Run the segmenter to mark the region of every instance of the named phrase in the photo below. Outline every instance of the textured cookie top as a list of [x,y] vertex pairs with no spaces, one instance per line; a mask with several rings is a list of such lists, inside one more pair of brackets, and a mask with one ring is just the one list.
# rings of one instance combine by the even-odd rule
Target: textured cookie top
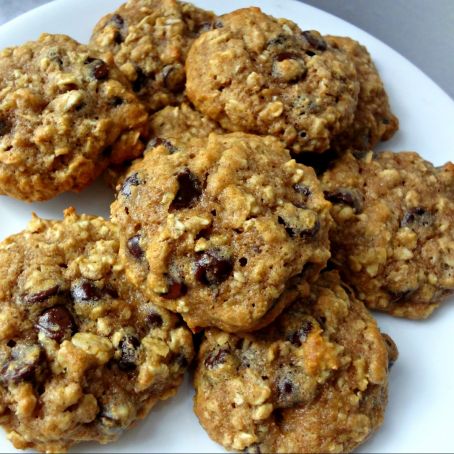
[[326,196],[333,204],[332,213],[336,224],[331,234],[333,259],[344,274],[344,279],[356,289],[360,297],[370,307],[386,311],[395,315],[413,318],[426,318],[444,298],[454,290],[454,166],[451,162],[437,169],[414,152],[394,153],[390,152],[376,153],[370,152],[358,158],[348,153],[322,176]]
[[203,31],[210,28],[214,17],[213,13],[198,8],[193,5],[172,0],[129,0],[114,12],[102,18],[95,27],[90,43],[92,47],[103,52],[111,52],[117,65],[131,82],[134,90],[149,110],[153,112],[167,105],[177,103],[182,97],[186,79],[184,65],[187,52],[193,40]]
[[213,134],[201,144],[173,147],[166,142],[147,152],[143,160],[133,165],[112,207],[113,221],[119,224],[122,239],[121,252],[129,279],[146,290],[155,303],[180,313],[191,328],[215,326],[228,331],[252,330],[271,322],[283,308],[284,302],[276,302],[291,278],[305,270],[307,279],[315,277],[329,258],[328,230],[330,223],[329,208],[313,171],[293,161],[280,142],[274,138],[235,133],[224,135]]
[[357,109],[352,124],[333,141],[333,147],[344,151],[350,148],[361,150],[369,150],[373,148],[381,141],[390,139],[398,129],[399,123],[397,117],[392,113],[383,83],[367,49],[358,42],[348,37],[330,36],[323,36],[327,43],[333,47],[343,50],[354,63],[357,73],[360,86]]
[[142,139],[147,130],[147,113],[130,90],[125,78],[115,67],[100,59],[97,53],[65,36],[44,34],[36,41],[26,43],[18,47],[6,49],[0,52],[0,192],[24,200],[45,200],[65,191],[82,189],[95,179],[107,166],[109,162],[118,163],[137,156],[143,149]]
[[171,141],[182,142],[187,143],[194,139],[201,139],[208,138],[209,134],[213,132],[220,134],[224,132],[220,125],[205,116],[193,108],[192,106],[185,102],[178,106],[174,107],[169,106],[163,109],[152,116],[150,122],[151,136],[157,138],[167,139]]
[[391,352],[388,358],[387,346],[375,322],[362,303],[354,298],[340,283],[337,273],[323,273],[318,282],[312,285],[309,297],[305,292],[268,327],[247,335],[227,334],[214,329],[207,330],[199,352],[194,382],[196,390],[194,405],[196,414],[209,435],[227,449],[244,450],[251,453],[270,452],[350,452],[382,423],[387,397],[387,378],[388,360],[394,360],[397,355],[394,343],[387,337]]
[[1,424],[7,429],[8,436],[17,448],[29,448],[60,453],[77,441],[94,440],[104,443],[115,439],[137,419],[145,416],[156,401],[173,395],[193,354],[192,336],[175,315],[152,304],[123,279],[124,271],[117,261],[119,243],[116,228],[106,220],[84,215],[78,216],[69,208],[63,221],[47,221],[34,217],[26,230],[3,241],[0,245],[0,401]]
[[329,46],[319,33],[314,31],[302,31],[292,22],[265,15],[257,8],[248,8],[235,11],[220,18],[215,24],[217,28],[201,35],[193,44],[187,57],[187,95],[199,110],[231,131],[241,131],[275,135],[281,139],[296,152],[312,151],[321,152],[329,148],[332,137],[345,129],[352,121],[357,102],[359,86],[354,65],[341,50]]

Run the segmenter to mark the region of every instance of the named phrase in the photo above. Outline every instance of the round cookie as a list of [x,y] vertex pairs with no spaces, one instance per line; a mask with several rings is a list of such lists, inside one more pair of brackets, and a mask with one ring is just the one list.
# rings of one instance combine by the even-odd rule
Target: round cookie
[[334,264],[339,267],[346,282],[355,288],[359,297],[371,308],[385,311],[397,316],[419,319],[429,316],[445,297],[454,291],[454,165],[450,163],[437,168],[413,152],[386,152],[378,153],[354,154],[347,153],[324,174],[322,180],[326,197],[333,203],[332,214],[335,220],[335,225],[330,234]]
[[193,331],[205,326],[215,326],[227,331],[254,330],[271,322],[289,302],[279,297],[294,276],[303,274],[305,283],[317,277],[329,257],[328,231],[331,221],[329,214],[330,203],[325,200],[314,172],[292,160],[280,142],[272,137],[262,137],[239,133],[223,135],[210,134],[208,141],[197,142],[174,148],[165,141],[146,154],[143,160],[133,165],[111,209],[113,221],[119,224],[121,235],[121,252],[128,278],[137,286],[144,290],[152,301],[173,311],[179,312]]
[[152,304],[124,279],[124,270],[117,262],[119,244],[117,228],[103,219],[84,215],[78,216],[69,208],[63,221],[47,221],[34,217],[24,232],[9,237],[0,244],[0,382],[0,422],[16,448],[25,449],[31,448],[45,452],[64,452],[74,443],[91,440],[106,443],[114,440],[136,420],[145,417],[157,401],[173,396],[193,355],[192,335],[177,316]]
[[381,141],[390,139],[398,129],[399,125],[397,117],[392,113],[383,83],[366,47],[351,38],[335,36],[323,36],[327,43],[331,46],[342,50],[351,58],[355,65],[360,85],[358,103],[353,122],[348,128],[333,140],[332,148],[344,151],[350,148],[361,150],[369,150],[373,148]]
[[256,7],[238,10],[220,17],[216,23],[216,28],[201,35],[191,47],[186,63],[187,77],[187,95],[196,108],[228,130],[275,135],[296,153],[308,151],[323,152],[329,148],[332,138],[347,128],[352,122],[357,103],[359,85],[354,65],[342,50],[330,47],[317,31],[302,31],[292,22],[267,16]]
[[184,67],[187,52],[193,40],[201,33],[210,27],[215,18],[213,13],[198,8],[193,5],[172,0],[129,0],[114,12],[102,18],[95,27],[89,44],[99,51],[112,53],[116,64],[131,82],[133,89],[150,112],[154,112],[169,104],[177,104],[182,100],[186,77]]
[[[195,389],[194,410],[210,437],[227,448],[253,453],[281,452],[300,453],[350,452],[382,424],[387,400],[388,364],[396,359],[397,350],[388,335],[385,341],[372,317],[361,302],[343,286],[336,272],[326,272],[312,285],[309,295],[305,292],[269,326],[254,333],[243,335],[227,334],[215,329],[206,330],[198,356],[194,382]],[[390,354],[386,351],[388,342]]]
[[137,156],[142,152],[147,133],[147,113],[129,88],[127,81],[117,68],[99,58],[97,53],[66,36],[44,34],[37,41],[29,42],[17,47],[4,49],[0,54],[0,193],[28,201],[46,200],[66,191],[80,191],[88,185],[111,163],[119,163]]

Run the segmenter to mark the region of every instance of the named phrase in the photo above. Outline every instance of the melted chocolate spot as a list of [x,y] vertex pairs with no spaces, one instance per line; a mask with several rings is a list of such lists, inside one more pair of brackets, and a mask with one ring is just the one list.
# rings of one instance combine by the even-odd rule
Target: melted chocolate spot
[[169,280],[168,288],[167,292],[161,295],[163,298],[168,299],[175,299],[179,298],[183,296],[187,293],[187,287],[185,283],[181,281],[177,281],[172,279]]
[[26,303],[34,304],[36,303],[40,303],[45,301],[51,297],[57,295],[59,292],[59,286],[57,285],[55,286],[50,288],[33,294],[26,295],[24,299]]
[[75,324],[71,313],[63,306],[55,306],[43,312],[43,314],[39,317],[37,325],[38,330],[46,336],[59,342],[66,338],[71,337],[75,330]]
[[205,285],[218,285],[227,279],[233,270],[233,265],[232,260],[221,255],[220,251],[216,249],[210,250],[203,253],[195,263],[195,278],[201,283]]
[[324,194],[326,199],[334,204],[344,204],[349,206],[353,208],[356,214],[360,214],[363,210],[363,196],[361,192],[356,189],[350,188],[341,188],[331,191],[325,191]]
[[171,203],[169,209],[172,211],[191,207],[197,199],[201,196],[202,192],[201,184],[196,176],[187,168],[186,168],[177,174],[178,189],[174,199]]
[[0,373],[2,379],[6,382],[10,382],[17,383],[21,381],[27,381],[33,379],[34,372],[39,364],[42,355],[42,351],[41,347],[35,344],[30,345],[18,344],[11,349],[11,357],[3,366]]
[[303,31],[302,34],[307,41],[311,46],[317,50],[321,51],[325,51],[327,48],[327,44],[325,40],[316,32],[310,31]]
[[156,312],[150,312],[146,317],[146,321],[150,329],[158,328],[162,326],[163,324],[163,320],[161,316],[161,315]]
[[100,297],[100,292],[93,282],[88,280],[82,280],[77,283],[71,287],[71,295],[75,302],[87,301],[94,300],[98,300]]
[[144,253],[140,245],[141,234],[138,234],[128,239],[127,243],[127,247],[132,256],[138,259],[142,258]]

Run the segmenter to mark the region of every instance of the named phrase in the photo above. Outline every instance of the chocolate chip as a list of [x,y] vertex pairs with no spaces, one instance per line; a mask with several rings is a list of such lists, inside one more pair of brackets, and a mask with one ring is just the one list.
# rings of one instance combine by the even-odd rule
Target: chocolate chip
[[227,348],[219,348],[221,349],[211,351],[207,356],[204,362],[206,368],[211,369],[212,369],[224,363],[228,357],[229,351]]
[[333,150],[329,150],[323,153],[309,152],[305,151],[299,154],[291,153],[292,158],[296,160],[297,162],[302,164],[313,168],[317,175],[321,175],[332,166],[333,162],[338,158],[338,153]]
[[120,29],[124,27],[125,22],[123,17],[120,15],[116,13],[114,14],[113,14],[110,20],[110,24],[111,23],[116,27]]
[[164,138],[161,138],[158,137],[151,139],[147,147],[148,148],[154,148],[161,145],[163,146],[168,150],[170,154],[172,154],[179,151],[177,147],[174,145],[168,140]]
[[10,339],[7,343],[7,346],[11,348],[12,348],[16,345],[16,341],[14,339]]
[[415,207],[417,208],[412,208],[406,211],[400,223],[400,227],[407,227],[411,228],[420,227],[428,227],[432,225],[434,221],[434,217],[432,213],[424,208],[420,207]]
[[201,185],[197,177],[187,168],[186,168],[177,174],[178,189],[176,194],[173,200],[170,205],[169,210],[175,210],[182,209],[191,207],[196,200],[201,196],[202,192]]
[[70,338],[75,329],[75,324],[71,313],[63,306],[55,306],[43,312],[43,314],[39,317],[37,325],[38,330],[48,337],[59,342],[66,338]]
[[184,68],[179,63],[174,65],[166,65],[162,70],[162,76],[165,87],[171,91],[176,92],[182,91],[184,89],[186,80]]
[[12,127],[12,125],[10,121],[6,119],[1,119],[0,117],[0,137],[7,134],[11,131]]
[[134,81],[132,83],[132,87],[134,92],[140,92],[148,82],[148,78],[147,76],[140,67],[136,67],[136,77]]
[[161,316],[161,315],[156,312],[153,311],[146,315],[146,321],[150,329],[158,328],[162,326],[163,324],[163,320]]
[[32,379],[35,370],[39,364],[42,354],[42,350],[40,346],[35,344],[30,345],[28,344],[19,344],[11,349],[11,357],[4,365],[1,370],[0,374],[3,381],[16,383],[20,381],[26,381]]
[[296,192],[301,194],[305,196],[305,197],[309,197],[311,195],[311,191],[309,187],[305,185],[298,183],[293,185],[293,188]]
[[75,284],[71,288],[71,295],[75,302],[88,301],[93,300],[97,300],[100,298],[100,294],[99,290],[92,281],[86,280],[81,280]]
[[168,288],[167,292],[161,295],[163,298],[171,300],[171,299],[175,299],[179,298],[183,296],[187,293],[187,287],[185,283],[179,280],[177,280],[169,279]]
[[318,32],[312,31],[303,31],[302,34],[307,41],[311,46],[317,50],[324,51],[327,49],[327,44],[326,42],[321,36]]
[[137,350],[140,345],[140,340],[136,337],[131,335],[127,335],[121,340],[119,344],[120,354],[120,358],[118,361],[119,368],[124,371],[130,371],[134,370],[137,366]]
[[284,226],[287,234],[292,238],[299,237],[305,239],[309,239],[315,237],[320,229],[320,223],[318,219],[311,228],[302,229],[296,226],[291,226],[285,219],[278,215],[278,223]]
[[239,260],[240,266],[242,267],[246,266],[247,262],[248,262],[247,258],[243,257],[242,256]]
[[218,285],[227,279],[233,270],[233,264],[231,259],[222,255],[220,251],[216,249],[205,251],[195,263],[195,278],[201,283],[205,285]]
[[362,193],[358,190],[353,188],[339,188],[332,191],[325,191],[324,194],[326,199],[334,204],[344,204],[349,206],[353,208],[355,213],[358,214],[363,211],[363,197]]
[[287,336],[287,340],[291,342],[291,343],[299,348],[306,339],[313,327],[312,321],[308,320],[303,321],[303,322],[301,327]]
[[91,76],[97,80],[104,80],[108,78],[109,74],[109,68],[107,64],[103,60],[90,57],[87,57],[84,63],[90,66],[90,72]]
[[27,295],[26,295],[24,299],[26,303],[34,304],[36,303],[40,303],[45,301],[51,297],[57,295],[59,291],[59,286],[57,285],[48,289],[35,293]]
[[144,253],[140,245],[141,234],[138,234],[128,239],[127,243],[127,247],[131,255],[137,259],[138,259],[142,258]]
[[123,104],[124,102],[124,101],[121,97],[115,96],[109,102],[112,106],[117,107]]
[[131,187],[133,186],[137,186],[141,184],[141,182],[138,176],[137,172],[128,176],[124,181],[122,185],[120,191],[123,196],[128,197],[131,195]]

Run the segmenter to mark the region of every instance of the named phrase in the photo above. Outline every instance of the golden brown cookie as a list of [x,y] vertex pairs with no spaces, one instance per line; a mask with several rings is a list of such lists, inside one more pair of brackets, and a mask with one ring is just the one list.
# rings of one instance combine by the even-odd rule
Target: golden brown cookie
[[193,356],[192,335],[176,315],[154,305],[124,279],[124,270],[117,260],[119,244],[116,226],[103,219],[85,215],[77,216],[72,209],[67,209],[63,221],[47,221],[34,217],[25,231],[0,242],[0,382],[0,422],[16,448],[26,449],[30,448],[46,452],[63,452],[76,443],[90,440],[105,443],[115,440],[138,419],[144,418],[158,401],[174,395]]
[[147,114],[130,89],[127,81],[117,68],[99,58],[95,52],[66,36],[44,34],[36,41],[12,48],[8,48],[0,52],[0,193],[28,201],[46,200],[66,191],[80,191],[88,185],[111,163],[119,163],[137,156],[142,152],[147,133]]
[[335,48],[341,49],[351,58],[355,65],[360,85],[357,107],[354,118],[353,123],[333,141],[333,147],[339,150],[344,151],[350,148],[361,150],[369,150],[373,148],[381,141],[390,139],[398,129],[399,125],[397,117],[392,113],[383,83],[366,47],[351,38],[335,36],[323,36],[328,44]]
[[215,23],[215,29],[202,34],[194,43],[189,52],[186,64],[187,74],[187,95],[199,110],[228,130],[275,135],[296,153],[311,151],[322,152],[329,148],[332,138],[347,128],[352,122],[357,103],[359,87],[355,66],[344,52],[329,45],[317,31],[301,31],[294,22],[265,15],[259,8],[245,8],[222,16]]
[[388,364],[397,358],[397,350],[389,335],[384,339],[372,317],[361,302],[343,287],[336,272],[323,273],[307,295],[306,291],[268,327],[247,335],[228,334],[214,329],[207,330],[199,352],[194,381],[196,392],[194,400],[195,412],[209,436],[229,450],[239,450],[252,453],[284,452],[289,453],[308,453],[349,452],[359,445],[382,424],[387,400]]
[[189,3],[185,3],[174,0],[129,0],[114,12],[102,18],[95,27],[89,44],[99,51],[112,53],[116,64],[131,82],[133,89],[150,111],[154,112],[170,104],[177,104],[182,101],[186,78],[184,67],[187,52],[193,40],[205,30],[210,28],[215,17],[213,13],[200,9]]
[[336,223],[330,234],[334,264],[339,267],[346,282],[354,287],[359,297],[371,308],[385,311],[397,316],[419,319],[427,317],[454,289],[454,165],[450,163],[437,168],[413,152],[388,152],[376,153],[371,152],[364,154],[346,154],[324,173],[322,180],[326,198],[333,203],[332,214]]
[[304,282],[311,282],[325,265],[329,255],[328,230],[331,223],[329,213],[330,203],[325,201],[314,172],[292,160],[280,142],[272,137],[262,137],[239,133],[223,135],[210,134],[208,140],[174,147],[165,142],[146,153],[143,160],[133,165],[111,209],[113,221],[119,224],[122,242],[121,252],[129,279],[145,291],[153,302],[181,314],[192,330],[210,325],[229,331],[254,330],[271,322],[289,301],[278,298],[294,276],[304,273]]

